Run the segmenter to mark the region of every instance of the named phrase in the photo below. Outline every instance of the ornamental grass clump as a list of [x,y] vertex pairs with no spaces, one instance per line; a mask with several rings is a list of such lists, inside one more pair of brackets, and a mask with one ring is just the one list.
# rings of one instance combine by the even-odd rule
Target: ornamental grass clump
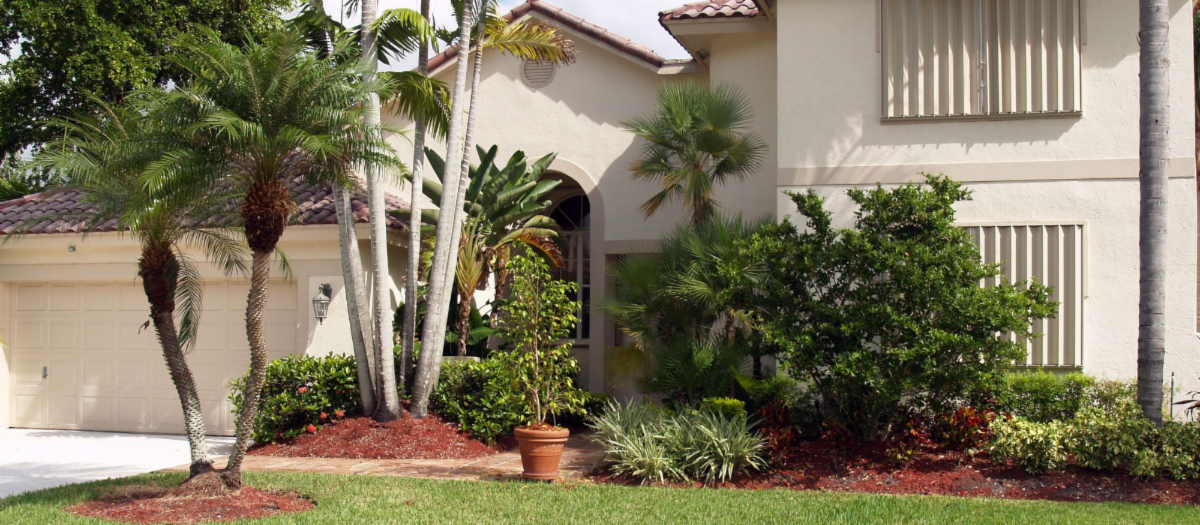
[[714,412],[686,409],[674,414],[666,414],[654,405],[631,401],[625,404],[610,403],[604,413],[593,419],[591,427],[595,432],[592,439],[604,446],[614,473],[639,478],[643,483],[673,481],[714,483],[727,481],[739,474],[767,466],[762,454],[764,442],[744,415],[727,416]]

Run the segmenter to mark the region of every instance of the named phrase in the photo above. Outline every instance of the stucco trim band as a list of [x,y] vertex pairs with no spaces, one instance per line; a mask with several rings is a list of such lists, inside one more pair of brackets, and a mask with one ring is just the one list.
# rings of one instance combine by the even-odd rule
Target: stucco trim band
[[[1139,159],[1103,159],[1095,160],[976,163],[921,164],[828,167],[782,168],[778,170],[778,186],[813,186],[919,182],[924,179],[919,173],[944,174],[960,182],[1050,181],[1056,180],[1137,179],[1139,172]],[[1169,171],[1170,178],[1191,178],[1196,176],[1196,163],[1192,157],[1180,157],[1171,160]]]

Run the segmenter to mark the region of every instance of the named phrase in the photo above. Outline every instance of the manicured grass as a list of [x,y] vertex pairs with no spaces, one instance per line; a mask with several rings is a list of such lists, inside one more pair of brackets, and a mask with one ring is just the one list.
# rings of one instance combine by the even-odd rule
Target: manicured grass
[[[318,504],[312,512],[270,518],[250,523],[273,524],[445,524],[472,523],[523,524],[562,523],[631,525],[643,523],[664,524],[708,524],[723,523],[750,525],[774,523],[835,524],[1017,524],[1021,525],[1064,524],[1177,524],[1200,523],[1200,509],[1124,504],[1024,502],[961,498],[818,493],[783,490],[762,491],[646,488],[586,484],[554,486],[517,482],[495,483],[431,481],[386,477],[283,474],[247,474],[248,483],[258,488],[274,488],[300,492],[313,498]],[[180,475],[157,474],[50,489],[0,500],[0,524],[17,525],[112,523],[77,517],[61,510],[68,505],[91,498],[107,487],[135,483],[178,483]]]

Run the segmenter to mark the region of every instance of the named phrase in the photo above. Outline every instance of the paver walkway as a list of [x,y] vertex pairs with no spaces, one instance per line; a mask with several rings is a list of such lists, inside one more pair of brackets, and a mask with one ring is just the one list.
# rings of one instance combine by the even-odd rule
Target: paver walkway
[[[494,455],[475,459],[416,460],[335,459],[327,458],[299,458],[247,455],[243,464],[243,470],[254,471],[369,475],[411,477],[415,478],[483,481],[521,478],[522,468],[519,452],[515,449]],[[602,448],[582,435],[572,435],[566,444],[560,467],[562,479],[580,479],[595,469],[604,460],[604,452]],[[213,465],[219,468],[224,468],[227,457],[217,458]],[[166,471],[187,471],[187,465],[171,468]]]

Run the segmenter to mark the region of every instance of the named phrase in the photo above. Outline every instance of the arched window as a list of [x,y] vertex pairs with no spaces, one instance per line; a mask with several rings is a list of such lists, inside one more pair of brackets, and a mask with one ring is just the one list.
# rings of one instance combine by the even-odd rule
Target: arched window
[[556,271],[558,278],[578,283],[579,289],[578,299],[582,302],[582,310],[579,315],[580,321],[576,328],[575,337],[577,344],[586,344],[590,337],[590,303],[591,299],[590,272],[590,207],[587,197],[581,193],[561,199],[553,208],[550,217],[557,222],[564,235],[564,265]]

